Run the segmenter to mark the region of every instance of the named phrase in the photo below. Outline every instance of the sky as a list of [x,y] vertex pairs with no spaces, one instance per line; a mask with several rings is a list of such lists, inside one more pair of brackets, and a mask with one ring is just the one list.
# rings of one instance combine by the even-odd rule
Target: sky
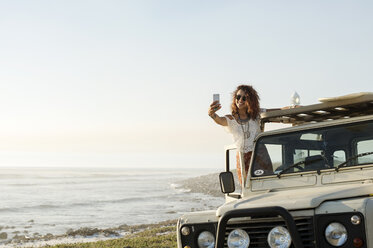
[[343,0],[284,1],[214,0],[199,1],[191,0],[104,0],[67,0],[61,1],[39,0],[0,0],[0,162],[0,167],[19,166],[64,166],[171,167],[175,166],[196,167],[224,167],[224,147],[232,142],[231,136],[209,118],[207,112],[214,93],[219,93],[223,108],[217,113],[221,115],[230,113],[231,94],[239,84],[252,84],[260,94],[262,108],[275,108],[289,105],[291,95],[296,91],[300,96],[302,105],[317,103],[318,98],[372,91],[373,33],[373,2],[366,0],[347,1]]

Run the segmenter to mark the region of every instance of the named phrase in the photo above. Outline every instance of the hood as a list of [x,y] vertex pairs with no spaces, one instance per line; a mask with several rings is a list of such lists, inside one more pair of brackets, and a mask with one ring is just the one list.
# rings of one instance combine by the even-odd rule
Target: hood
[[373,182],[366,182],[368,183],[363,183],[344,185],[331,185],[308,188],[301,188],[289,190],[273,192],[269,191],[264,193],[251,196],[227,203],[220,207],[217,211],[217,216],[221,216],[228,211],[237,209],[254,208],[278,206],[282,207],[288,210],[305,209],[316,208],[325,201],[354,197],[373,194]]

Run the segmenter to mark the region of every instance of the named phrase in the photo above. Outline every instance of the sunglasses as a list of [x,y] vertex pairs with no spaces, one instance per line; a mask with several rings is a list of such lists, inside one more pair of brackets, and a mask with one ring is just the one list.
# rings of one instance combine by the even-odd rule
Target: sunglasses
[[240,95],[236,95],[236,99],[238,102],[241,98],[242,96],[242,101],[244,101],[244,103],[247,99],[247,97],[245,96]]

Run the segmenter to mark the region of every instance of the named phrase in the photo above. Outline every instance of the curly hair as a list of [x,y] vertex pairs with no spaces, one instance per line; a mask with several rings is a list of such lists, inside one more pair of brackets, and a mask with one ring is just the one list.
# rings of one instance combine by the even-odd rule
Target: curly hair
[[232,102],[231,107],[233,116],[238,115],[238,109],[236,105],[236,97],[237,93],[240,89],[244,91],[247,98],[247,103],[249,106],[247,113],[252,120],[256,120],[259,116],[260,112],[260,106],[259,102],[260,98],[256,90],[250,85],[239,85],[235,91],[233,93],[232,98]]

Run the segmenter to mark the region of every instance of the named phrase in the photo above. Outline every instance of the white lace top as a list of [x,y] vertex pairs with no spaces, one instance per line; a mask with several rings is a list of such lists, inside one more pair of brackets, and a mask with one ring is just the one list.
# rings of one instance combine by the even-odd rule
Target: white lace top
[[[244,123],[240,124],[233,118],[234,119],[231,119],[227,116],[225,116],[228,125],[223,128],[225,128],[227,132],[231,133],[233,136],[234,141],[238,148],[239,149],[246,153],[251,151],[253,150],[253,146],[254,140],[259,133],[261,132],[260,125],[260,117],[259,117],[255,120],[250,119],[250,120]],[[262,112],[265,112],[265,109],[261,109]]]

